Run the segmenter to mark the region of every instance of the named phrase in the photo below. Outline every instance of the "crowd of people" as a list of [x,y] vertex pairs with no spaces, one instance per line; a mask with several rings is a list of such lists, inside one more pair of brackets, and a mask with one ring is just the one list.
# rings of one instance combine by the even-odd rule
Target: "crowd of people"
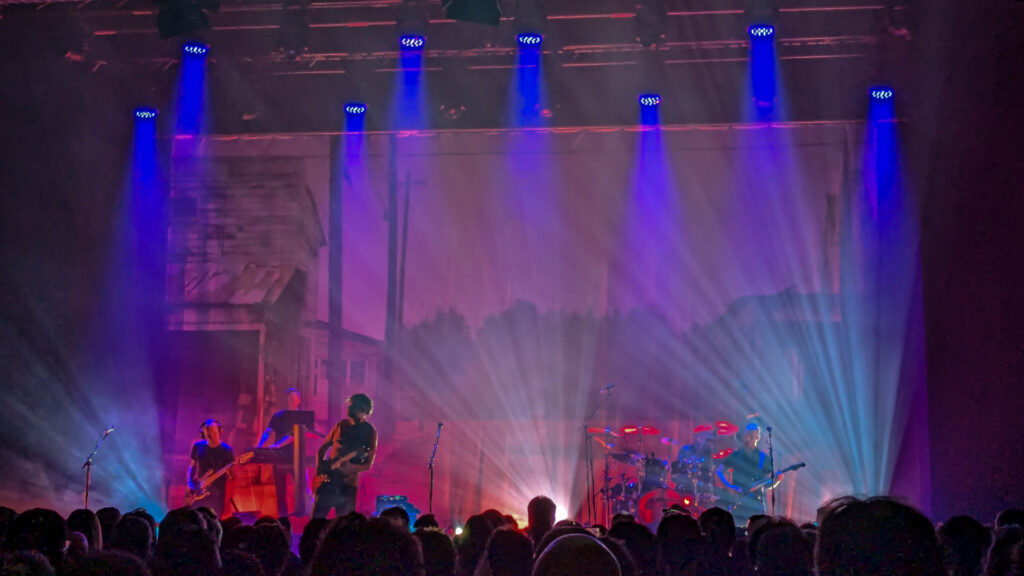
[[1024,509],[1006,509],[988,526],[968,516],[955,516],[937,526],[914,508],[892,498],[842,498],[822,505],[816,522],[799,525],[783,517],[754,516],[740,529],[729,511],[714,507],[695,515],[679,507],[667,509],[653,530],[624,513],[613,518],[610,526],[584,527],[572,521],[555,522],[555,503],[540,495],[528,504],[528,526],[520,528],[513,517],[492,509],[466,519],[462,533],[453,537],[441,529],[432,515],[417,517],[412,524],[404,508],[391,508],[372,518],[354,512],[333,519],[310,519],[294,546],[289,518],[263,517],[250,526],[235,516],[221,519],[208,508],[181,508],[169,511],[159,523],[143,509],[122,513],[114,508],[74,511],[66,519],[53,510],[37,508],[20,512],[0,506],[1,573],[5,575],[130,576],[576,576],[719,576],[793,576],[810,575],[1007,576],[1024,574]]

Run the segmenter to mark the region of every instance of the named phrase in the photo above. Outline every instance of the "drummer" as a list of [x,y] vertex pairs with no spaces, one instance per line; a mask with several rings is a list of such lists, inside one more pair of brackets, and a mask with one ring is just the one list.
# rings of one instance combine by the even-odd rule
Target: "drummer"
[[682,446],[679,450],[676,461],[682,469],[687,464],[700,466],[702,464],[710,468],[710,463],[712,459],[713,449],[712,444],[713,434],[711,430],[703,430],[695,433],[693,443]]

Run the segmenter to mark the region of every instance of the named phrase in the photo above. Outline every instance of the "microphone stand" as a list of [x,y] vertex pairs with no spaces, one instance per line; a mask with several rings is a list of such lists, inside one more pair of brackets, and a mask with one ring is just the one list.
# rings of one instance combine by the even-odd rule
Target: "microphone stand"
[[770,469],[770,477],[771,481],[769,485],[769,489],[771,493],[771,513],[774,517],[776,506],[776,498],[774,490],[776,479],[776,470],[774,462],[774,457],[772,437],[772,427],[767,425],[766,430],[768,434],[769,463]]
[[428,510],[428,513],[432,514],[433,512],[432,504],[433,500],[434,484],[434,463],[441,433],[443,423],[439,422],[438,425],[434,444],[428,466],[429,472]]
[[91,480],[91,471],[93,464],[93,460],[103,442],[113,430],[112,426],[104,430],[100,435],[92,451],[81,468],[86,470],[86,475],[84,495],[84,509],[88,509],[89,492]]

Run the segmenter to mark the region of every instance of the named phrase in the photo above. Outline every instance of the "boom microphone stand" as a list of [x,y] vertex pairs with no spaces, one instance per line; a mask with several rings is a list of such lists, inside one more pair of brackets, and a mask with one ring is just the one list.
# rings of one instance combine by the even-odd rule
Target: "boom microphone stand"
[[772,436],[772,427],[767,425],[766,430],[768,434],[769,463],[770,469],[770,480],[769,489],[771,493],[771,515],[774,516],[776,507],[776,498],[774,489],[776,481],[776,470],[774,462],[774,458]]
[[86,475],[84,497],[84,504],[83,508],[88,509],[89,490],[91,481],[91,471],[93,463],[93,460],[103,442],[114,430],[114,426],[108,426],[101,434],[96,443],[92,451],[81,468],[86,470]]
[[443,426],[443,422],[438,422],[435,441],[428,466],[429,472],[429,482],[428,505],[428,513],[432,514],[433,512],[432,506],[434,487],[434,463],[441,433]]

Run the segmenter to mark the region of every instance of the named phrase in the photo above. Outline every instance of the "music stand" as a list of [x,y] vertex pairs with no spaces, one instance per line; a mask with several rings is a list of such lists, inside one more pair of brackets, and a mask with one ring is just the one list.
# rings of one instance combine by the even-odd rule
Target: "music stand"
[[293,514],[299,516],[305,515],[305,472],[304,465],[305,429],[314,429],[315,413],[310,410],[286,410],[281,413],[282,420],[292,431],[293,443],[293,452],[292,457],[294,484],[294,507]]

